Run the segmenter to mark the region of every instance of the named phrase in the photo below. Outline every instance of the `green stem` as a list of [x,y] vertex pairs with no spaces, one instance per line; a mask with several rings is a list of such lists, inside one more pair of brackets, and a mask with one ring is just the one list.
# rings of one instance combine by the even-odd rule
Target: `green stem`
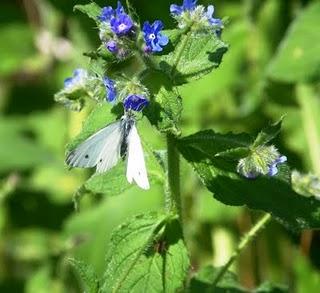
[[179,153],[176,147],[175,142],[175,137],[171,134],[167,134],[167,148],[168,170],[167,174],[168,178],[168,189],[166,193],[166,207],[168,212],[172,212],[179,215],[181,221],[181,207],[180,184],[180,168]]
[[272,218],[270,214],[265,214],[250,230],[243,238],[238,245],[238,246],[231,256],[227,263],[222,267],[216,276],[213,281],[213,286],[216,286],[240,254],[245,247],[251,242],[260,231],[264,228],[266,224],[270,222]]

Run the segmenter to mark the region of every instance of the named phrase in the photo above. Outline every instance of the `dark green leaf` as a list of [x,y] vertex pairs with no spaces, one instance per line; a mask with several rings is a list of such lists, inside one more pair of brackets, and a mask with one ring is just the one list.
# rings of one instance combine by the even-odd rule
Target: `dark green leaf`
[[254,180],[247,179],[239,175],[236,171],[238,160],[231,158],[221,156],[217,157],[216,153],[236,147],[250,144],[250,139],[244,135],[227,135],[216,134],[212,131],[205,131],[179,140],[178,146],[185,159],[190,162],[208,189],[213,193],[215,198],[226,204],[235,206],[246,205],[250,208],[254,209],[263,210],[270,213],[285,225],[293,229],[320,228],[320,201],[313,198],[307,198],[298,194],[291,189],[290,174],[287,166],[283,164],[279,168],[279,172],[275,177],[262,176]]
[[268,69],[268,74],[271,78],[287,82],[291,82],[312,80],[318,78],[320,74],[320,56],[319,52],[320,48],[320,43],[315,40],[320,40],[320,30],[317,29],[320,17],[320,2],[313,2],[305,10],[301,12],[298,18],[291,25],[285,38],[282,42],[276,55],[272,61]]
[[173,52],[167,55],[162,56],[160,63],[161,69],[168,75],[169,75],[176,85],[183,84],[200,78],[209,73],[220,64],[223,56],[227,49],[227,45],[211,32],[201,34],[190,32],[181,37]]
[[98,21],[98,17],[101,13],[101,8],[96,3],[92,2],[92,3],[84,5],[76,5],[74,6],[74,10],[78,10],[85,14],[92,19],[96,21]]
[[140,293],[171,292],[175,292],[183,286],[189,267],[189,261],[187,251],[182,238],[181,228],[179,222],[175,219],[171,219],[166,215],[147,214],[136,217],[120,227],[113,233],[106,262],[107,266],[104,278],[103,292],[135,292]]
[[91,266],[86,264],[82,261],[77,260],[73,258],[69,259],[69,263],[75,268],[84,284],[86,289],[85,292],[92,293],[97,293],[99,290],[99,283],[98,279],[94,270]]
[[190,285],[188,292],[191,293],[199,293],[197,292],[206,293],[214,292],[217,293],[243,293],[248,291],[240,285],[234,273],[227,271],[217,285],[213,285],[214,280],[219,272],[219,268],[215,268],[211,266],[203,267],[191,280]]
[[288,287],[283,285],[273,284],[269,282],[266,282],[262,284],[252,292],[257,293],[284,293],[289,292],[289,288]]
[[169,80],[163,73],[155,71],[147,71],[144,76],[144,82],[150,91],[151,95],[151,102],[149,106],[145,111],[146,115],[152,124],[156,126],[162,132],[170,132],[178,136],[180,133],[179,123],[181,118],[182,105],[181,98],[177,92],[172,86]]

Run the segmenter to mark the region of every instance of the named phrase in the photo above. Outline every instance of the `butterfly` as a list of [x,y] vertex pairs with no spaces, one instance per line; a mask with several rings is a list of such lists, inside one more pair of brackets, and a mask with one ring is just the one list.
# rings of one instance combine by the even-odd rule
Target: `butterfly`
[[66,163],[71,167],[76,167],[85,168],[96,167],[96,173],[102,173],[108,171],[117,164],[120,158],[127,158],[127,168],[126,175],[127,179],[130,184],[134,181],[141,189],[149,189],[149,184],[141,141],[135,125],[135,119],[133,115],[128,112],[123,115],[120,120],[118,120],[106,126],[95,133],[88,138],[74,149],[67,154]]

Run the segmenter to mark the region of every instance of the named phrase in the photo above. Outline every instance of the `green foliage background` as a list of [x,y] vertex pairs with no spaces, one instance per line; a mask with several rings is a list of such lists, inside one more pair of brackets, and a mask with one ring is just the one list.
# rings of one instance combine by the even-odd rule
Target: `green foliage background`
[[[90,175],[89,171],[79,170],[68,171],[64,163],[65,145],[81,131],[82,123],[92,107],[88,107],[79,113],[73,113],[53,102],[53,95],[62,87],[64,78],[70,76],[73,68],[84,67],[89,63],[81,52],[93,50],[99,42],[93,23],[79,12],[73,12],[73,5],[88,3],[85,1],[45,0],[1,1],[0,30],[1,43],[0,54],[0,292],[81,292],[83,284],[68,259],[73,258],[91,265],[101,278],[106,266],[107,246],[113,229],[132,216],[145,211],[161,211],[165,207],[160,174],[155,174],[151,189],[146,192],[114,180],[124,169],[117,167],[119,172],[101,182],[116,182],[109,192],[110,185],[104,187],[105,195],[86,194],[81,200],[79,213],[73,209],[73,196]],[[282,130],[275,143],[282,154],[286,154],[290,165],[302,172],[320,174],[320,32],[319,28],[320,1],[302,0],[237,0],[229,1],[215,0],[216,16],[230,16],[222,37],[230,46],[219,69],[199,80],[177,88],[183,98],[182,134],[186,136],[202,129],[212,129],[217,132],[248,132],[257,134],[261,128],[285,115],[282,125]],[[243,253],[232,269],[238,275],[242,288],[255,288],[264,281],[288,284],[291,292],[317,292],[320,287],[320,232],[306,230],[296,231],[292,225],[284,226],[274,220]],[[189,248],[193,272],[206,265],[220,266],[225,263],[242,235],[247,231],[260,215],[259,211],[250,211],[245,207],[226,206],[214,199],[211,193],[204,187],[186,162],[182,161],[182,185],[186,243]],[[163,19],[167,28],[175,26],[169,15],[170,1],[136,1],[132,2],[142,20]],[[164,139],[144,118],[139,125],[139,131],[145,143],[155,149],[164,149]],[[259,186],[255,189],[272,209],[273,199],[281,189],[269,195]],[[303,217],[305,210],[297,204],[296,211],[286,210],[285,215],[290,225],[296,215]],[[203,290],[201,280],[208,280],[207,271],[203,270],[190,286],[196,290]],[[241,186],[237,195],[242,205],[240,189],[244,194],[249,186]],[[86,182],[86,188],[100,184],[91,180]],[[220,201],[228,203],[228,199],[219,197]],[[254,208],[260,208],[259,203],[252,203]],[[97,1],[102,7],[105,1]],[[151,171],[153,162],[148,162]],[[217,187],[213,182],[213,193]],[[95,285],[95,277],[90,281]]]

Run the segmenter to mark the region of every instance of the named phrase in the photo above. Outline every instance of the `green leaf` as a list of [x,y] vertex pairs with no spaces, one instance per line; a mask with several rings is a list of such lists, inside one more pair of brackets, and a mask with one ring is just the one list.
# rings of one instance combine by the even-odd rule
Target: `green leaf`
[[101,13],[101,7],[95,3],[93,1],[92,3],[84,5],[76,5],[74,6],[74,10],[78,10],[85,14],[90,18],[96,21],[96,22],[98,21],[98,17]]
[[215,268],[211,266],[206,266],[199,271],[190,281],[190,286],[188,292],[191,293],[199,293],[197,292],[206,293],[214,292],[221,293],[225,293],[229,292],[236,293],[243,293],[248,291],[240,285],[235,274],[229,271],[225,273],[225,274],[218,284],[216,285],[213,284],[217,274],[219,273],[219,268]]
[[302,196],[292,190],[290,179],[290,173],[288,167],[283,163],[279,168],[279,172],[275,177],[262,176],[254,180],[247,179],[239,175],[236,171],[238,160],[231,158],[219,156],[217,158],[216,153],[246,144],[250,146],[250,139],[245,135],[235,135],[227,134],[225,135],[217,134],[212,131],[206,131],[178,140],[178,146],[185,159],[190,162],[206,186],[213,194],[216,199],[228,205],[238,206],[245,205],[253,209],[262,210],[271,214],[286,226],[292,229],[320,228],[320,201]]
[[283,285],[273,284],[269,282],[264,282],[264,283],[259,286],[259,287],[254,290],[253,289],[253,293],[284,293],[289,292],[289,288],[288,287]]
[[82,261],[77,260],[70,257],[69,262],[76,270],[84,284],[86,289],[85,292],[93,293],[97,293],[99,290],[99,283],[98,278],[93,268]]
[[282,120],[281,120],[263,129],[258,135],[253,144],[253,147],[255,147],[266,144],[275,138],[280,132],[281,128]]
[[182,233],[180,225],[177,219],[172,219],[167,215],[148,214],[135,217],[114,231],[111,240],[106,261],[107,267],[104,276],[104,281],[103,292],[137,292],[141,293],[164,292],[175,292],[183,286],[189,267],[189,261],[187,251],[182,238]]
[[320,43],[315,40],[320,40],[320,30],[317,29],[320,17],[320,2],[314,2],[309,5],[297,18],[291,25],[285,38],[280,45],[277,53],[270,65],[268,69],[268,74],[271,78],[287,82],[291,82],[313,80],[319,77],[320,71],[320,57],[319,53],[320,47]]
[[176,85],[183,84],[198,79],[212,71],[213,69],[218,67],[224,54],[227,50],[227,45],[222,41],[212,32],[203,33],[199,34],[199,33],[188,32],[180,39],[173,52],[167,55],[163,55],[160,62],[160,67],[166,74],[170,76],[173,81]]
[[213,292],[218,293],[247,293],[251,292],[256,293],[283,293],[288,292],[288,288],[285,286],[272,284],[269,282],[264,283],[257,288],[253,290],[248,290],[242,286],[240,284],[237,277],[233,272],[227,271],[218,284],[214,285],[213,283],[216,277],[220,270],[220,268],[216,268],[212,266],[207,266],[202,268],[201,268],[199,272],[191,279],[189,288],[188,293],[199,293],[197,292],[209,293]]
[[108,196],[114,196],[120,194],[135,185],[129,184],[126,179],[125,174],[125,163],[120,163],[109,171],[102,174],[95,174],[87,180],[84,185],[86,190],[96,193],[102,193]]
[[155,71],[145,71],[144,78],[144,83],[150,91],[151,95],[151,102],[149,106],[145,109],[145,113],[151,124],[156,126],[160,132],[170,132],[176,135],[180,135],[180,130],[179,125],[181,117],[182,105],[181,98],[175,88],[173,88],[170,81],[163,73]]
[[217,133],[212,130],[205,130],[183,138],[179,139],[179,145],[183,146],[185,144],[189,147],[195,148],[196,149],[209,157],[223,156],[229,154],[233,157],[232,153],[237,153],[238,151],[241,155],[243,150],[244,151],[249,148],[253,141],[250,135],[245,133],[237,134],[230,133],[226,134],[221,134]]

